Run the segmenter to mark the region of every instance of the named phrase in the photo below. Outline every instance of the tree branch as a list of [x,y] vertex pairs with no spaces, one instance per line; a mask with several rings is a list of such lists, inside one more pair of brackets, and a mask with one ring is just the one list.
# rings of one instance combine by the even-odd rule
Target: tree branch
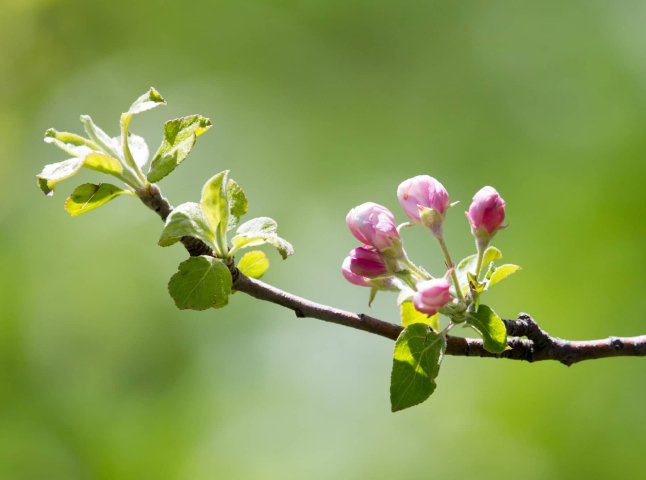
[[[554,360],[568,366],[584,360],[622,356],[646,356],[646,335],[631,337],[611,337],[604,339],[584,341],[570,341],[551,336],[540,328],[538,324],[527,314],[520,313],[517,320],[504,320],[509,337],[508,342],[509,349],[499,355],[485,351],[482,340],[451,336],[447,336],[447,355],[475,357],[502,358],[532,362],[546,360]],[[372,333],[395,341],[403,329],[401,326],[363,314],[358,314],[316,303],[284,291],[258,280],[250,278],[240,273],[234,265],[230,265],[233,278],[233,288],[255,298],[273,303],[294,311],[298,318],[310,317]],[[155,184],[136,192],[143,203],[165,220],[173,208]],[[206,255],[214,256],[213,250],[196,238],[182,237],[182,243],[191,256]]]

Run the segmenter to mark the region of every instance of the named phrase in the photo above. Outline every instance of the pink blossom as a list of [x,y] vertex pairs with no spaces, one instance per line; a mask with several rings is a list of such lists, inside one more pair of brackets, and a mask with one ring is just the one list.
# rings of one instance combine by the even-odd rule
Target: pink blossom
[[346,218],[346,222],[351,232],[360,242],[373,247],[380,252],[393,246],[395,240],[399,242],[399,234],[396,227],[394,216],[391,211],[385,207],[375,203],[368,202],[351,209]]
[[404,181],[398,186],[397,195],[400,203],[406,214],[413,222],[420,223],[424,223],[420,216],[424,208],[429,209],[434,209],[440,216],[439,220],[440,226],[444,215],[449,205],[449,196],[447,191],[443,185],[433,177],[426,175],[419,175]]
[[367,287],[371,287],[372,285],[369,279],[365,277],[356,274],[351,271],[350,266],[351,262],[351,258],[349,256],[344,259],[342,266],[341,271],[344,277],[351,283],[355,285]]
[[450,286],[449,282],[444,278],[438,278],[420,282],[417,285],[417,291],[413,297],[414,308],[423,313],[434,315],[445,305],[451,301],[450,291],[449,293]]
[[349,267],[351,272],[362,277],[373,278],[385,274],[387,269],[381,256],[375,249],[369,246],[364,246],[353,249],[350,253],[350,262]]
[[505,202],[496,190],[490,186],[485,186],[476,193],[467,213],[473,233],[479,240],[491,238],[499,228],[500,229],[505,218]]

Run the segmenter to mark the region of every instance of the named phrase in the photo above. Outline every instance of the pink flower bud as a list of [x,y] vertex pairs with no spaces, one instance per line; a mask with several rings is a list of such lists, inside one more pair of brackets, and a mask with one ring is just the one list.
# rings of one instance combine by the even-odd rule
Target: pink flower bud
[[353,249],[350,253],[350,261],[349,268],[351,272],[362,277],[373,278],[385,274],[387,269],[381,256],[375,249],[369,246],[364,246]]
[[413,297],[413,303],[416,310],[431,315],[436,314],[442,307],[450,302],[451,298],[449,290],[450,286],[449,282],[444,278],[438,278],[420,282],[417,285],[417,291]]
[[434,178],[427,175],[420,175],[404,181],[398,187],[397,194],[400,204],[409,218],[414,222],[424,224],[424,218],[420,218],[420,215],[424,209],[434,209],[440,216],[434,221],[441,226],[444,214],[449,205],[449,196],[447,191],[441,183]]
[[490,186],[485,186],[476,193],[467,213],[466,213],[471,225],[472,231],[475,237],[479,240],[483,240],[488,241],[502,225],[505,217],[505,202],[496,190]]
[[368,202],[351,209],[346,218],[346,222],[352,234],[361,242],[382,251],[391,247],[396,243],[399,244],[399,234],[396,227],[394,216],[390,210],[383,206],[370,202]]
[[369,279],[354,273],[350,270],[351,259],[349,256],[344,259],[341,270],[344,277],[351,283],[355,285],[367,287],[371,287],[372,285]]

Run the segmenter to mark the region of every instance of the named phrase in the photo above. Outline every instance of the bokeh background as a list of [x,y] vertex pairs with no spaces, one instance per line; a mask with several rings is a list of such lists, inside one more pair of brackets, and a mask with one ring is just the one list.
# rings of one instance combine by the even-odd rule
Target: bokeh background
[[[152,84],[167,98],[169,106],[137,117],[132,128],[157,148],[163,120],[197,112],[212,118],[215,127],[201,138],[191,156],[161,187],[174,204],[197,199],[204,179],[227,167],[248,192],[252,214],[276,217],[283,235],[295,245],[296,255],[283,263],[273,251],[267,281],[308,298],[355,311],[366,311],[367,292],[342,281],[338,265],[355,243],[343,222],[350,207],[369,200],[390,206],[403,221],[394,193],[399,181],[422,172],[438,177],[461,204],[447,219],[446,234],[455,258],[471,253],[472,245],[463,212],[474,192],[486,183],[496,186],[508,202],[509,228],[495,239],[507,259],[525,268],[490,294],[488,302],[507,318],[527,310],[553,335],[574,339],[646,333],[645,279],[646,149],[646,3],[637,1],[574,1],[570,2],[316,0],[304,1],[132,1],[0,0],[0,479],[230,479],[631,478],[644,468],[646,362],[622,357],[572,366],[447,357],[432,400],[418,407],[391,415],[388,396],[392,341],[309,319],[297,319],[289,311],[236,294],[224,311],[179,312],[167,294],[166,283],[186,254],[179,246],[163,249],[155,246],[162,223],[133,198],[123,198],[74,220],[63,211],[62,202],[76,184],[97,178],[91,171],[60,185],[53,199],[43,197],[34,184],[42,165],[64,159],[60,151],[41,142],[46,127],[80,132],[79,114],[86,113],[115,135],[119,113]],[[404,237],[414,259],[441,274],[441,257],[426,232],[412,228]],[[382,294],[370,313],[397,321],[394,297]]]

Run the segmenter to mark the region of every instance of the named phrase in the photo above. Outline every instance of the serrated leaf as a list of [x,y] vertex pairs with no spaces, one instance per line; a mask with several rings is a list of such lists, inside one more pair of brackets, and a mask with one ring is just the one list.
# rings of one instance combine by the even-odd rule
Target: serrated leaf
[[161,95],[153,86],[148,91],[135,100],[126,113],[126,114],[133,115],[155,108],[161,105],[165,105],[166,103],[165,99]]
[[228,223],[229,209],[227,192],[228,176],[229,171],[227,170],[215,175],[204,184],[200,202],[205,216],[213,232],[222,239],[226,239],[226,231]]
[[53,195],[54,188],[57,183],[76,174],[79,171],[83,164],[83,158],[73,158],[60,162],[46,165],[41,172],[37,175],[38,185],[45,194],[49,196]]
[[95,209],[107,203],[118,196],[131,193],[107,183],[95,184],[87,183],[77,187],[67,199],[64,205],[65,210],[72,216],[77,216]]
[[437,314],[430,316],[415,309],[412,301],[404,301],[400,306],[400,315],[403,327],[407,327],[415,323],[419,323],[431,326],[436,332],[440,332],[439,314]]
[[167,218],[158,243],[162,247],[169,246],[175,243],[185,236],[189,236],[197,238],[201,240],[209,246],[214,246],[214,242],[215,234],[211,229],[200,205],[194,202],[186,202],[174,208]]
[[227,193],[229,208],[229,218],[227,227],[227,231],[231,230],[237,227],[240,219],[248,210],[248,201],[244,192],[237,182],[231,179],[229,179],[227,187]]
[[521,268],[520,266],[512,264],[505,264],[496,268],[493,272],[489,280],[487,287],[488,288],[498,283],[506,278],[510,275],[520,270]]
[[507,333],[504,322],[500,318],[491,308],[486,305],[479,305],[477,312],[471,312],[467,317],[467,323],[471,326],[482,336],[484,343],[484,348],[491,353],[501,353],[507,349]]
[[262,277],[269,267],[269,261],[265,253],[261,251],[252,251],[246,253],[239,262],[238,269],[246,276],[258,279]]
[[438,374],[442,358],[446,348],[446,340],[444,336],[431,331],[428,326],[420,323],[415,323],[405,328],[397,339],[394,350],[390,392],[391,408],[393,412],[399,411],[423,402],[432,394],[436,387],[435,379]]
[[250,220],[244,223],[237,229],[236,234],[231,240],[234,251],[245,248],[262,245],[267,243],[277,248],[283,259],[290,255],[294,252],[291,244],[277,235],[277,223],[272,219],[268,217],[259,217]]
[[171,279],[168,286],[169,292],[179,309],[204,310],[208,308],[219,308],[225,306],[228,302],[228,297],[231,292],[232,278],[229,270],[221,260],[210,256],[191,257],[179,265],[179,270]]
[[209,129],[212,125],[210,119],[197,115],[192,115],[168,121],[164,124],[164,131],[161,144],[153,158],[150,170],[147,177],[150,182],[158,182],[174,170],[179,164],[185,160],[191,151],[198,137]]

